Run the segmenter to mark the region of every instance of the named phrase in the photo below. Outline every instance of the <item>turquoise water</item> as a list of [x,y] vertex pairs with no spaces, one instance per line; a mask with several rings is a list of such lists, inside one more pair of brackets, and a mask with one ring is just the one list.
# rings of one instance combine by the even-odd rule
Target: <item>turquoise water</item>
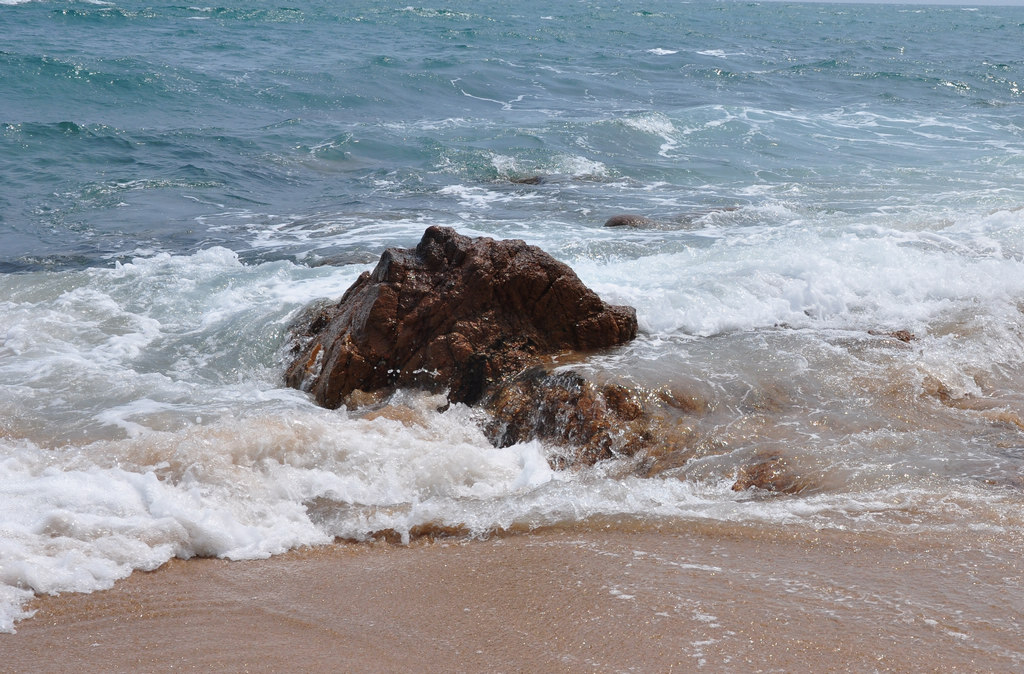
[[[36,592],[91,591],[176,556],[266,557],[300,546],[437,524],[462,527],[472,535],[608,517],[740,522],[756,529],[834,530],[875,537],[929,536],[936,547],[978,546],[977,531],[1017,546],[1024,537],[1024,78],[1024,7],[710,2],[446,2],[427,5],[295,2],[213,6],[0,0],[0,629],[10,630]],[[495,450],[479,432],[480,413],[411,391],[398,394],[389,417],[320,409],[281,382],[288,322],[310,300],[338,296],[389,246],[411,246],[435,223],[474,235],[524,238],[567,262],[608,301],[636,306],[642,334],[634,344],[579,366],[704,401],[688,430],[695,459],[656,478],[639,479],[626,459],[582,471],[554,471],[546,460],[559,449],[535,442]],[[765,452],[782,452],[814,489],[789,497],[731,491],[738,469]],[[604,229],[607,217],[626,211],[654,219],[645,229]],[[886,335],[901,329],[916,336],[906,344]]]
[[[343,236],[348,228],[380,224],[382,239],[407,241],[409,232],[385,222],[459,222],[466,205],[462,190],[484,188],[497,194],[472,197],[474,226],[523,234],[551,225],[599,226],[606,214],[630,209],[665,218],[718,206],[757,206],[776,198],[806,208],[870,213],[890,209],[1012,206],[1021,167],[1022,9],[769,3],[574,3],[558,9],[547,3],[449,3],[434,8],[382,3],[247,3],[245,8],[78,2],[9,3],[0,14],[3,101],[0,105],[1,263],[5,271],[93,266],[143,252],[189,252],[221,244],[250,259],[336,253],[360,246]],[[542,190],[525,190],[502,181],[536,175],[552,178]]]

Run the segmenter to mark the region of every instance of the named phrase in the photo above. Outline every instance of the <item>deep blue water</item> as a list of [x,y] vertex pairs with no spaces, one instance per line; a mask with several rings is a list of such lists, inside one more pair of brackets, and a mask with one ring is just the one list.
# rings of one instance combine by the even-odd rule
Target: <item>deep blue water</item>
[[[1024,8],[717,2],[573,3],[446,2],[424,7],[390,3],[245,3],[246,7],[43,1],[5,5],[0,12],[0,186],[0,264],[4,270],[89,266],[143,251],[187,252],[222,244],[250,258],[337,252],[349,245],[335,236],[351,226],[393,221],[457,222],[461,202],[452,186],[483,187],[504,196],[477,217],[498,232],[562,222],[599,227],[606,214],[628,209],[658,216],[786,198],[810,207],[850,210],[968,201],[1002,206],[1021,176]],[[254,249],[253,238],[264,224],[306,231],[312,240]],[[513,198],[524,190],[506,181],[533,175],[551,177],[529,202]]]

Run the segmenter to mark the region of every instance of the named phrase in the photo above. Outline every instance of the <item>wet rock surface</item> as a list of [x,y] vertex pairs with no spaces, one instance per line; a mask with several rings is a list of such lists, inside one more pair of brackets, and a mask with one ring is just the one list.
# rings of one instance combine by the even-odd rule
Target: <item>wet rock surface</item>
[[465,237],[448,228],[430,227],[414,249],[387,249],[372,272],[364,272],[338,302],[311,305],[295,323],[292,361],[285,374],[288,385],[311,392],[320,406],[339,408],[357,391],[390,391],[404,386],[436,391],[447,390],[450,402],[477,403],[509,378],[537,363],[542,356],[567,351],[587,351],[620,345],[633,339],[637,332],[635,309],[607,304],[581,282],[571,268],[523,241]]
[[[387,249],[372,272],[363,273],[339,301],[323,301],[309,306],[293,326],[293,348],[286,383],[307,391],[324,407],[357,409],[368,418],[380,416],[416,424],[394,394],[401,389],[416,389],[438,394],[430,409],[443,409],[448,403],[466,403],[483,411],[476,417],[488,439],[499,448],[538,439],[550,447],[549,460],[555,468],[572,468],[621,457],[636,457],[619,467],[640,477],[716,474],[715,461],[707,459],[741,450],[754,438],[782,437],[774,426],[796,403],[779,382],[709,384],[698,376],[684,375],[661,363],[609,368],[589,356],[595,351],[624,344],[638,334],[634,309],[608,305],[586,287],[569,267],[525,242],[465,237],[448,228],[431,227],[414,249]],[[764,452],[742,459],[732,483],[735,490],[783,494],[806,494],[820,488],[816,475],[797,454]],[[936,383],[933,395],[951,406],[954,394]],[[912,336],[899,332],[883,336],[901,342]],[[1020,420],[1004,415],[993,421],[1020,425]]]
[[902,342],[907,343],[918,340],[915,334],[905,329],[899,329],[901,330],[889,331],[868,330],[868,334],[874,336],[880,336],[892,338]]
[[620,227],[649,228],[655,226],[656,222],[649,218],[641,215],[633,214],[619,214],[609,217],[604,223],[603,227]]
[[619,381],[605,381],[589,378],[572,369],[535,366],[506,382],[491,393],[482,403],[491,418],[484,429],[492,443],[500,447],[537,439],[559,446],[563,450],[552,459],[556,467],[590,465],[602,460],[620,457],[644,456],[645,460],[635,468],[639,475],[651,476],[680,465],[693,456],[691,419],[702,413],[695,401],[679,397],[666,388],[651,389]]
[[736,480],[731,487],[733,491],[742,491],[757,488],[765,491],[791,495],[809,493],[817,490],[818,486],[786,456],[780,452],[766,451],[756,455],[750,463],[740,467]]
[[644,401],[637,390],[615,384],[600,386],[572,370],[552,372],[541,366],[535,366],[497,389],[484,402],[484,406],[492,416],[484,431],[496,446],[503,447],[534,439],[541,439],[573,448],[571,456],[562,456],[560,462],[589,464],[619,455],[631,456],[652,443],[653,435],[650,420],[645,413]]

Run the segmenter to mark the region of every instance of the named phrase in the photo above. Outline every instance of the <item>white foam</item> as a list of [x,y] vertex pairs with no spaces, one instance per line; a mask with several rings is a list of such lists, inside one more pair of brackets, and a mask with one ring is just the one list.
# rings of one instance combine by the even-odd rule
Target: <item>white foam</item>
[[492,203],[503,201],[506,197],[501,193],[484,188],[461,185],[450,185],[439,190],[440,194],[456,197],[462,206],[468,206],[473,208],[484,209],[490,208]]
[[[789,499],[757,500],[731,490],[733,460],[696,464],[685,479],[629,478],[616,462],[572,473],[553,471],[546,460],[556,449],[534,442],[495,450],[480,433],[475,413],[456,405],[441,415],[437,397],[410,394],[393,401],[389,415],[370,420],[314,407],[304,394],[281,387],[279,353],[291,315],[315,297],[339,297],[360,270],[303,267],[284,262],[245,266],[232,251],[216,248],[186,256],[157,255],[104,269],[4,276],[0,314],[0,553],[0,629],[11,630],[31,593],[99,589],[137,569],[150,569],[175,556],[260,557],[339,536],[361,540],[388,528],[405,536],[418,525],[458,526],[477,536],[498,529],[569,522],[606,515],[868,527],[921,526],[920,512],[933,513],[932,526],[965,526],[964,521],[1019,528],[1019,506],[1008,496],[917,482]],[[1024,362],[1024,340],[1018,330],[1024,286],[1024,212],[1005,210],[960,217],[940,227],[908,226],[901,215],[846,216],[802,211],[787,203],[770,203],[707,216],[669,247],[664,232],[587,231],[589,238],[646,247],[646,254],[572,259],[578,274],[607,300],[636,305],[648,349],[682,337],[787,325],[825,334],[831,330],[910,329],[928,341],[915,366],[949,385],[953,395],[972,392],[971,368]],[[445,194],[472,206],[505,196],[478,186],[451,186]],[[990,514],[942,520],[949,499],[961,512],[990,509]],[[580,234],[564,227],[549,234],[552,242],[575,240]],[[668,134],[671,124],[653,117],[637,123]]]
[[542,165],[542,169],[546,172],[580,177],[607,176],[609,172],[605,164],[599,161],[578,155],[556,155],[547,163]]
[[647,113],[639,116],[626,118],[622,121],[628,126],[639,131],[660,137],[664,141],[659,150],[659,155],[668,157],[670,152],[678,147],[678,142],[675,137],[677,131],[671,120],[661,113]]
[[[24,615],[18,607],[28,596],[24,590],[40,593],[101,590],[136,569],[153,569],[172,557],[217,556],[232,559],[262,558],[297,546],[329,542],[335,534],[359,539],[385,527],[404,532],[419,522],[459,522],[460,515],[475,502],[535,489],[555,478],[537,442],[495,451],[460,409],[443,416],[431,410],[439,401],[428,396],[408,398],[407,419],[351,420],[347,414],[312,408],[301,396],[287,396],[279,400],[279,411],[163,432],[140,427],[125,440],[108,440],[63,450],[46,450],[28,443],[0,442],[0,518],[4,532],[0,581],[7,604],[0,606],[0,628],[9,629],[12,621]],[[319,496],[344,505],[326,528],[312,523],[304,503]]]
[[448,18],[464,20],[472,18],[474,16],[467,13],[444,9],[424,8],[407,6],[397,11],[409,13],[425,18]]
[[410,130],[421,131],[436,131],[472,127],[480,122],[477,120],[471,120],[461,117],[450,117],[452,118],[411,120],[399,122],[386,122],[381,124],[382,127],[401,133],[407,132]]
[[[580,155],[562,154],[554,153],[543,162],[528,164],[515,157],[498,154],[491,155],[491,164],[501,176],[509,177],[528,172],[550,175],[557,175],[577,177],[602,177],[608,175],[608,169],[603,163]],[[529,195],[531,199],[537,196]],[[444,188],[443,191],[453,188]]]
[[[832,526],[844,521],[870,527],[909,526],[899,512],[919,513],[937,499],[959,498],[957,514],[978,506],[971,498],[951,497],[943,484],[931,490],[899,488],[856,494],[826,494],[800,499],[752,500],[729,489],[729,477],[717,480],[643,479],[623,476],[613,463],[573,473],[552,472],[547,461],[548,449],[535,442],[499,449],[491,447],[474,424],[474,412],[458,405],[438,414],[439,397],[409,394],[394,400],[394,418],[361,419],[346,412],[317,409],[299,395],[270,393],[261,403],[235,404],[236,413],[206,425],[193,424],[172,432],[145,430],[129,438],[47,450],[26,442],[0,442],[0,518],[4,529],[0,592],[0,629],[10,630],[31,592],[89,591],[104,588],[136,569],[153,569],[171,557],[216,556],[231,559],[261,558],[298,546],[329,542],[335,536],[361,540],[383,529],[406,535],[416,525],[463,526],[471,535],[516,526],[539,526],[605,515],[628,515],[644,518],[691,518]],[[1021,517],[999,520],[1013,528]]]
[[[303,544],[328,540],[308,523],[303,508],[297,503],[238,500],[231,486],[204,483],[185,474],[178,482],[158,479],[153,470],[130,470],[95,464],[87,458],[88,448],[70,455],[43,451],[25,444],[18,447],[5,446],[0,467],[5,550],[0,578],[2,584],[41,593],[103,589],[136,569],[154,569],[172,556],[215,555],[233,559],[263,557]],[[3,607],[0,614],[11,614],[10,607]]]
[[520,163],[516,158],[511,156],[498,154],[492,154],[491,159],[492,166],[498,171],[499,175],[511,175],[520,170]]
[[451,185],[438,190],[439,194],[455,197],[461,206],[477,210],[488,210],[495,204],[514,202],[522,202],[535,201],[539,199],[539,195],[531,193],[507,192],[500,192],[476,186],[458,185]]
[[[643,331],[668,334],[679,332],[700,336],[781,324],[849,329],[867,329],[889,326],[924,331],[937,330],[953,313],[980,311],[1011,322],[1018,313],[1017,304],[1024,291],[1024,266],[1019,235],[1024,217],[1020,212],[999,212],[980,219],[968,219],[942,231],[906,231],[877,226],[858,226],[837,232],[802,221],[798,214],[781,207],[771,216],[784,219],[779,225],[710,230],[712,244],[671,253],[656,253],[642,258],[608,262],[581,260],[573,262],[581,276],[602,293],[637,307]],[[741,221],[743,213],[729,212],[722,216]]]

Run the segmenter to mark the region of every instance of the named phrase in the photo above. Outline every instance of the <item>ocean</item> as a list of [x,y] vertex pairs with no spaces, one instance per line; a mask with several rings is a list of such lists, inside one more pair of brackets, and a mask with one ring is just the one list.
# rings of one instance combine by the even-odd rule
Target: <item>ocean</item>
[[[1020,643],[1024,610],[1019,560],[1024,538],[1024,7],[643,0],[396,3],[301,0],[196,6],[130,1],[0,0],[0,631],[15,632],[35,596],[99,590],[175,558],[262,559],[310,546],[388,538],[408,543],[421,530],[458,531],[466,541],[571,526],[699,528],[708,536],[842,536],[847,545],[907,545],[1006,569],[978,590],[987,601],[972,620]],[[384,414],[322,409],[283,383],[289,322],[311,301],[338,296],[389,247],[411,247],[432,224],[470,235],[524,239],[570,265],[606,302],[635,306],[641,330],[637,341],[573,366],[698,401],[685,433],[694,458],[653,477],[638,477],[635,460],[624,456],[589,468],[554,470],[548,460],[561,450],[537,441],[497,449],[484,438],[482,412],[420,392],[401,391]],[[763,455],[783,456],[804,487],[793,494],[731,489],[742,467]],[[911,613],[942,638],[991,647],[939,602]],[[644,228],[605,228],[605,219],[622,212],[653,220]],[[939,597],[964,583],[968,571],[937,575]],[[1009,665],[1024,665],[1024,649],[999,651]]]

